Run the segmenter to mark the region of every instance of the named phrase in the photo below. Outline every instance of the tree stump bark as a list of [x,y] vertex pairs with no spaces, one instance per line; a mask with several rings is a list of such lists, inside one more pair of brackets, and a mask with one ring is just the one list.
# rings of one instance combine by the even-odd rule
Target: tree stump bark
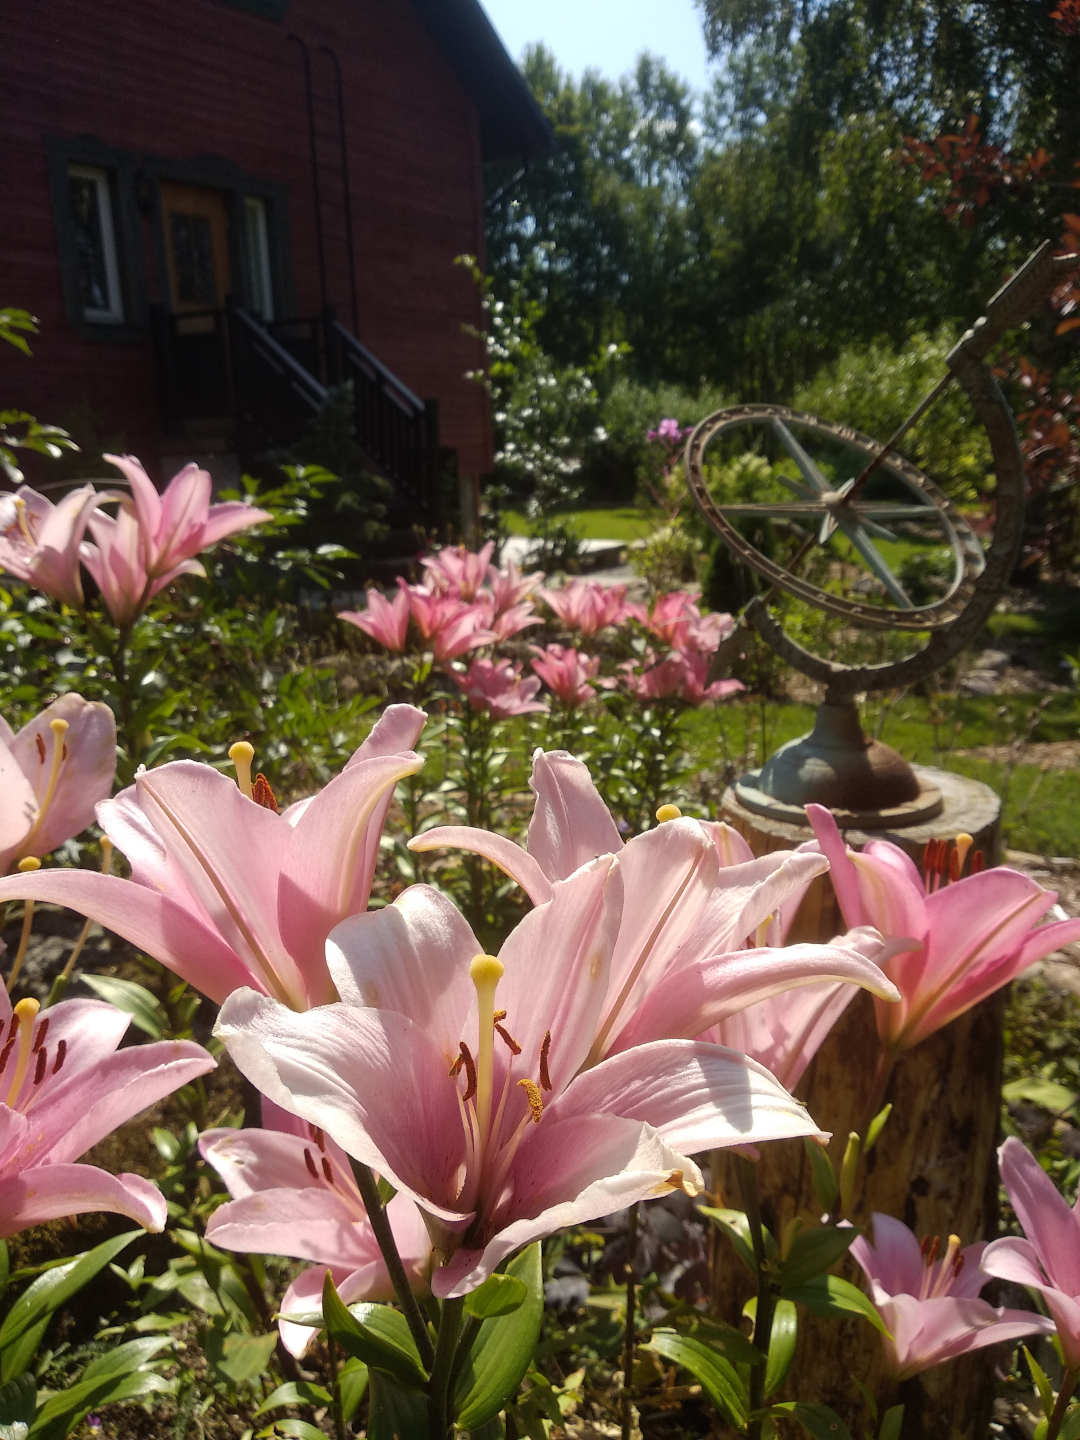
[[[885,1098],[895,1109],[868,1159],[853,1209],[860,1222],[877,1210],[896,1217],[923,1235],[957,1233],[964,1244],[995,1237],[997,1229],[996,1147],[998,1142],[1005,995],[1002,990],[904,1055],[895,1067]],[[991,1419],[993,1348],[935,1368],[901,1386],[899,1395],[888,1398],[880,1336],[861,1320],[839,1322],[802,1317],[794,1366],[779,1398],[815,1400],[829,1404],[857,1434],[871,1431],[866,1406],[850,1376],[857,1375],[884,1404],[905,1402],[904,1440],[982,1440]],[[858,993],[796,1088],[817,1123],[834,1134],[828,1151],[838,1172],[849,1131],[865,1131],[867,1102],[879,1051],[871,997]],[[847,832],[846,839],[854,848],[879,837],[901,845],[919,865],[928,838],[949,839],[966,829],[992,866],[1000,856],[998,797],[978,782],[936,770],[929,773],[946,797],[945,813],[930,824],[895,833]],[[802,1143],[778,1142],[762,1146],[758,1170],[764,1220],[776,1234],[797,1213],[816,1220],[817,1205]],[[808,830],[763,819],[742,809],[729,789],[720,816],[736,827],[759,854],[805,842]],[[814,881],[793,927],[791,941],[827,941],[844,929],[828,876]],[[736,1323],[753,1284],[729,1245],[719,1240],[714,1271],[714,1301],[719,1317]],[[741,1208],[734,1163],[720,1151],[714,1158],[713,1183],[722,1203]],[[863,1280],[857,1265],[847,1260],[841,1273],[857,1284]]]

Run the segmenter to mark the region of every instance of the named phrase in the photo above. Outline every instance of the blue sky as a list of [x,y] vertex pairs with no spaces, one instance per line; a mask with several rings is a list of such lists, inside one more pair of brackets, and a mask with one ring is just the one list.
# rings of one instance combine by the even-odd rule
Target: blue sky
[[563,67],[576,75],[591,67],[614,80],[631,69],[639,53],[645,49],[664,58],[668,66],[698,90],[706,89],[710,82],[700,14],[692,0],[480,0],[511,55],[518,61],[529,42],[544,41]]

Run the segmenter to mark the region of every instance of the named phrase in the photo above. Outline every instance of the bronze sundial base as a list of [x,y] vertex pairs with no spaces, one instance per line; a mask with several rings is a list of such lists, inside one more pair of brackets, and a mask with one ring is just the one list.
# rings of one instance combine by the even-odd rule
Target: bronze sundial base
[[760,770],[744,775],[734,786],[736,798],[745,809],[769,819],[807,825],[803,806],[815,802],[830,807],[840,827],[871,830],[896,829],[924,823],[940,814],[943,806],[942,794],[926,773],[919,774],[896,750],[863,734],[856,706],[851,702],[832,704],[825,702],[819,706],[813,732],[781,747]]

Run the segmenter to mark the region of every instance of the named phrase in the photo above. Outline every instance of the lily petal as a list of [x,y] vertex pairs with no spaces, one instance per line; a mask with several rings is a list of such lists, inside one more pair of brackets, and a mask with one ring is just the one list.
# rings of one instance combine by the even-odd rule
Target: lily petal
[[251,972],[214,929],[164,895],[116,877],[86,870],[56,869],[13,875],[0,880],[0,903],[14,899],[29,899],[68,906],[107,928],[161,962],[218,1004],[234,989],[264,982]]
[[167,1216],[166,1202],[160,1191],[148,1180],[133,1174],[112,1175],[96,1167],[80,1164],[53,1164],[36,1166],[12,1177],[0,1180],[0,1238],[5,1238],[31,1226],[72,1215],[100,1211],[124,1215],[157,1234],[163,1230]]
[[355,915],[334,928],[327,942],[327,962],[342,1002],[355,1007],[373,1007],[406,1015],[430,1033],[445,1056],[447,1067],[456,1058],[462,1030],[476,994],[469,976],[469,964],[482,948],[462,915],[448,898],[429,886],[411,886],[395,901],[381,910]]
[[432,828],[409,840],[408,849],[421,853],[444,848],[455,848],[478,854],[491,861],[519,884],[535,905],[543,904],[551,898],[551,881],[541,868],[537,860],[524,849],[505,837],[475,827],[457,826],[443,826]]
[[593,783],[587,767],[565,751],[544,752],[539,750],[534,753],[530,786],[537,798],[529,828],[527,848],[550,880],[564,879],[586,862],[606,853],[618,853],[624,847],[616,825]]
[[531,1215],[508,1224],[483,1249],[463,1248],[432,1275],[432,1291],[440,1298],[451,1298],[471,1291],[492,1273],[501,1260],[526,1244],[557,1229],[613,1213],[637,1201],[671,1191],[673,1177],[699,1191],[702,1181],[696,1166],[666,1144],[648,1125],[610,1115],[578,1115],[542,1126],[520,1150],[513,1169],[515,1187],[530,1198]]
[[335,1005],[297,1014],[249,989],[235,991],[223,1005],[215,1034],[222,1039],[239,1069],[269,1099],[325,1130],[350,1155],[371,1166],[442,1221],[464,1225],[469,1218],[455,1207],[459,1172],[464,1160],[464,1140],[454,1086],[447,1084],[447,1056],[414,1021],[400,1014]]
[[283,945],[295,958],[301,974],[308,978],[308,1003],[321,1004],[334,999],[324,960],[324,937],[345,917],[366,909],[371,889],[383,817],[397,781],[420,770],[423,762],[420,756],[411,753],[373,757],[347,767],[323,788],[291,828],[282,827],[274,816],[276,831],[284,836],[274,913]]
[[737,1011],[801,985],[816,985],[823,981],[842,981],[861,987],[886,1000],[898,999],[900,995],[878,965],[855,950],[832,945],[804,944],[723,954],[675,968],[636,1008],[627,1027],[614,1038],[609,1053],[668,1037],[691,1038]]
[[646,1121],[680,1152],[692,1155],[702,1150],[807,1135],[826,1140],[801,1103],[793,1098],[764,1067],[738,1052],[686,1039],[650,1043],[608,1059],[577,1077],[551,1107],[551,1119],[602,1112]]

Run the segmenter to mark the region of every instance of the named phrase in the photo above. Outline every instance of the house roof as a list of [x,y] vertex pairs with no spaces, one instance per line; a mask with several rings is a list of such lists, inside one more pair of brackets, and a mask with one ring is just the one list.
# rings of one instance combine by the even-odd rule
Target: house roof
[[479,111],[483,159],[521,159],[549,150],[554,142],[553,130],[478,0],[412,0],[415,8]]

